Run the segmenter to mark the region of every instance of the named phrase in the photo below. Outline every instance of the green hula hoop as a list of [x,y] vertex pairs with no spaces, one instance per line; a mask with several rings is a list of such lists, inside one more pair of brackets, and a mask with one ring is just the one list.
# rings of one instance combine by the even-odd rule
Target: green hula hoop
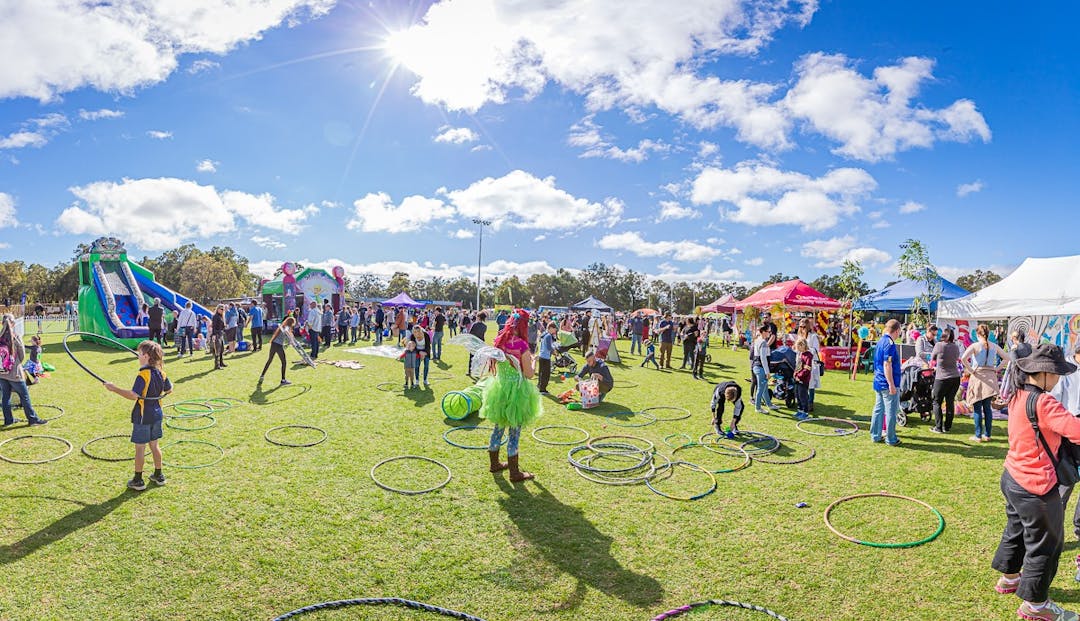
[[[741,464],[732,468],[725,468],[714,470],[707,470],[713,474],[724,474],[736,472],[744,469],[750,466],[752,462],[751,455],[741,446],[737,448],[742,452],[744,460]],[[672,449],[673,457],[679,450],[690,449],[696,447],[710,450],[707,445],[696,443],[689,443]],[[737,457],[737,454],[727,454],[727,456]],[[724,454],[717,451],[716,454]]]
[[123,438],[130,441],[130,434],[113,434],[94,438],[86,442],[81,448],[82,453],[89,458],[101,461],[113,462],[134,461],[134,454],[128,457],[122,457],[118,458],[112,457],[102,457],[91,454],[87,447],[91,444],[103,440],[115,438]]
[[[604,417],[608,419],[610,424],[622,427],[631,428],[648,426],[658,421],[654,415],[641,411],[619,411],[621,412],[605,413]],[[633,416],[640,416],[647,417],[645,422],[641,423],[618,422],[615,417],[619,415],[628,415]],[[629,420],[629,416],[627,418],[623,420]]]
[[[205,401],[202,402],[216,410],[226,410],[231,408],[238,404],[240,401],[229,398],[220,398],[216,397],[203,400]],[[233,403],[235,401],[238,403]]]
[[215,417],[211,414],[205,414],[197,416],[191,415],[192,416],[177,417],[181,419],[194,420],[201,418],[209,418],[209,423],[198,426],[186,427],[178,425],[174,425],[171,418],[165,418],[165,426],[171,429],[183,431],[196,431],[206,429],[215,426],[217,422]]
[[[688,444],[694,443],[694,440],[689,435],[682,433],[675,433],[664,437],[663,442],[670,448],[676,449],[680,446]],[[685,441],[680,444],[672,444],[669,440],[673,438],[681,438],[685,438]]]
[[[923,501],[905,496],[883,492],[850,495],[839,499],[828,506],[824,513],[824,521],[829,530],[841,538],[850,542],[871,547],[893,549],[914,547],[928,543],[936,539],[945,530],[945,520],[942,514],[935,508]],[[938,525],[935,531],[930,535],[917,541],[890,543],[883,543],[863,541],[839,532],[832,524],[830,520],[831,511],[840,504],[851,500],[865,497],[883,497],[900,499],[916,503],[930,510],[938,519]]]
[[201,417],[216,412],[214,407],[202,401],[192,400],[188,400],[167,405],[180,414],[174,415],[165,415],[166,418],[188,418]]
[[[477,430],[481,429],[494,431],[493,427],[478,425],[463,426],[453,427],[444,432],[443,439],[449,444],[458,448],[474,450],[487,450],[490,444],[485,444],[480,446],[476,445],[466,445],[454,442],[448,437],[452,432],[468,430]],[[505,436],[499,446],[505,445],[509,438]]]
[[197,444],[209,446],[218,450],[220,454],[216,460],[205,464],[191,465],[182,465],[172,464],[163,460],[163,464],[173,468],[184,469],[199,469],[209,467],[215,465],[224,459],[225,453],[224,449],[218,445],[207,441],[197,440],[190,440],[183,439],[173,441],[159,448],[163,450],[175,445],[182,444]]
[[[452,480],[452,473],[449,467],[437,460],[422,456],[408,455],[403,455],[385,459],[375,464],[371,469],[369,475],[378,487],[393,492],[406,495],[418,495],[435,491],[444,487]],[[425,489],[415,490],[408,490],[395,488],[387,485],[379,481],[375,475],[375,470],[389,462],[411,459],[424,461],[435,464],[446,470],[447,476],[444,481],[434,486]]]
[[[648,413],[655,418],[657,422],[669,422],[687,419],[692,415],[689,409],[677,406],[654,406],[652,407],[645,408],[639,412],[643,414]],[[683,413],[672,417],[663,418],[657,417],[650,412],[657,411],[659,410],[674,411]]]
[[[583,429],[577,427],[565,425],[546,425],[534,429],[531,433],[532,437],[538,442],[549,445],[562,446],[574,446],[588,441],[591,437],[589,433]],[[567,442],[557,442],[545,440],[540,438],[536,433],[548,429],[558,429],[569,430],[579,432],[585,435],[583,439]]]
[[678,496],[666,493],[659,490],[654,487],[651,479],[646,479],[645,483],[648,488],[656,494],[669,499],[683,501],[694,501],[705,497],[717,490],[717,481],[715,475],[706,469],[690,462],[682,461],[672,461],[665,467],[669,472],[674,473],[676,466],[681,466],[691,470],[695,470],[707,474],[711,481],[711,486],[708,490],[689,496]]

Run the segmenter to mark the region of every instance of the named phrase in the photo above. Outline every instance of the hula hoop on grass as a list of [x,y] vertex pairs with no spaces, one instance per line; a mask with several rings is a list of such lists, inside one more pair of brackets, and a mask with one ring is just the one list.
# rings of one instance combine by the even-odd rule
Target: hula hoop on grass
[[429,373],[428,378],[431,381],[439,381],[455,379],[453,375],[447,372],[441,371],[433,371]]
[[[301,448],[304,447],[312,447],[322,443],[327,439],[328,435],[326,431],[316,426],[293,424],[286,424],[288,425],[277,426],[270,429],[264,433],[264,437],[269,443],[280,446]],[[270,438],[271,432],[282,429],[308,429],[320,432],[322,435],[318,440],[308,443],[291,443],[276,441]]]
[[0,454],[0,459],[10,463],[27,465],[34,464],[41,464],[56,461],[65,457],[72,452],[73,446],[71,442],[63,438],[49,435],[25,434],[6,439],[0,442],[0,447],[12,441],[29,438],[42,438],[55,440],[63,443],[67,445],[67,450],[58,456],[37,460],[18,460],[10,458]]
[[359,598],[324,602],[303,607],[276,617],[273,621],[285,621],[294,617],[308,613],[326,609],[335,609],[353,606],[380,606],[385,605],[398,606],[410,609],[428,612],[465,621],[485,621],[484,619],[468,614],[432,605],[400,598]]
[[[857,544],[880,548],[910,548],[931,542],[941,534],[945,527],[945,521],[943,515],[935,508],[923,501],[905,496],[883,492],[850,495],[839,499],[828,506],[824,513],[824,520],[827,527],[835,534],[843,539]],[[840,504],[851,500],[865,497],[880,497],[893,498],[913,502],[930,510],[938,519],[938,526],[932,534],[922,539],[908,542],[888,543],[866,542],[839,532],[832,524],[829,519],[832,510]]]
[[[672,461],[662,454],[658,453],[652,457],[662,457],[666,463],[658,468],[652,459],[645,473],[640,476],[632,476],[622,477],[574,467],[578,474],[587,480],[596,483],[615,486],[632,485],[637,485],[654,476],[660,470],[667,468]],[[610,457],[610,455],[593,454],[584,458],[582,460],[590,469],[592,460],[598,457]]]
[[198,416],[189,416],[179,417],[179,419],[183,419],[194,420],[200,418],[209,418],[209,423],[198,426],[187,427],[172,424],[172,418],[166,418],[164,422],[166,427],[177,430],[186,431],[196,431],[206,429],[215,426],[217,422],[215,417],[211,414],[205,414]]
[[[698,443],[715,452],[726,454],[739,454],[733,451],[744,451],[752,456],[759,454],[771,454],[780,448],[780,441],[776,437],[759,432],[749,431],[740,431],[737,435],[753,438],[735,446],[728,446],[720,442],[727,439],[718,436],[712,440],[706,440],[711,436],[717,436],[713,431],[700,436]],[[761,447],[751,446],[765,441],[771,441],[771,446]],[[747,445],[751,445],[748,449]]]
[[194,418],[206,416],[215,412],[214,407],[202,401],[194,400],[186,400],[164,406],[172,408],[175,411],[181,413],[176,415],[164,415],[165,418]]
[[[678,448],[678,446],[694,443],[694,441],[691,437],[686,434],[682,433],[674,433],[676,434],[671,434],[663,438],[663,442],[670,448]],[[686,441],[681,444],[677,445],[673,445],[669,440],[669,439],[678,437],[685,438]]]
[[688,469],[697,471],[707,474],[711,481],[711,487],[706,491],[696,494],[688,496],[677,496],[660,491],[652,485],[651,479],[646,479],[645,483],[648,488],[655,493],[663,497],[674,500],[687,501],[693,501],[704,497],[714,492],[717,488],[717,481],[714,475],[709,471],[693,463],[684,461],[671,461],[666,468],[669,472],[674,473],[676,466],[682,466]]
[[[77,331],[68,333],[64,337],[62,343],[66,352],[77,365],[84,371],[102,383],[109,383],[105,379],[95,373],[75,357],[68,344],[68,339],[74,335],[87,336],[109,342],[133,355],[139,355],[136,351],[128,347],[121,342],[111,338],[97,334],[86,332]],[[168,396],[164,394],[156,397],[140,397],[145,401],[158,401]]]
[[[750,466],[752,461],[750,454],[746,450],[740,446],[739,449],[742,453],[744,457],[744,462],[735,467],[707,471],[713,474],[723,474],[737,472]],[[673,457],[679,450],[688,449],[695,447],[700,447],[709,450],[708,446],[696,443],[689,443],[675,448],[673,451]],[[738,456],[734,454],[730,456]]]
[[180,444],[197,444],[210,446],[217,449],[220,453],[219,457],[215,460],[206,464],[192,465],[181,465],[171,464],[163,460],[163,464],[172,468],[185,469],[199,469],[209,467],[215,465],[224,459],[225,453],[223,448],[211,442],[199,440],[188,440],[183,439],[173,441],[161,447],[162,451],[172,446]]
[[[534,429],[531,433],[532,437],[538,442],[549,445],[562,446],[572,446],[580,444],[589,440],[591,436],[587,431],[577,427],[565,425],[546,425]],[[569,442],[557,442],[545,440],[538,437],[537,432],[546,429],[561,429],[575,431],[585,434],[583,439]]]
[[[444,487],[452,480],[452,473],[450,468],[441,462],[427,457],[411,455],[403,455],[385,459],[379,462],[372,467],[370,471],[370,476],[377,486],[385,490],[406,495],[417,495],[435,491]],[[429,488],[418,490],[408,490],[393,488],[379,481],[375,475],[375,471],[380,467],[388,463],[407,459],[414,459],[436,464],[446,470],[447,474],[447,478],[441,483]]]
[[376,384],[375,389],[385,392],[394,392],[398,382],[389,381],[391,382],[383,382]]
[[[856,433],[860,430],[856,422],[845,419],[834,418],[828,417],[817,417],[805,419],[796,423],[795,427],[806,434],[824,437],[830,437],[851,435]],[[801,425],[808,422],[817,422],[819,421],[828,421],[842,423],[846,425],[850,425],[851,429],[834,428],[832,433],[821,433],[807,430],[802,428]]]
[[[204,399],[204,404],[212,408],[216,411],[221,410],[226,410],[234,407],[234,400],[226,398],[215,398]],[[217,405],[222,404],[224,405]]]
[[[602,436],[592,439],[586,443],[585,447],[597,453],[620,454],[620,451],[608,451],[600,450],[596,447],[604,448],[604,443],[610,444],[610,440],[636,440],[647,444],[647,448],[634,447],[625,443],[617,443],[626,446],[630,446],[634,449],[631,452],[655,453],[655,444],[650,440],[636,436],[615,434],[617,435],[612,435]],[[611,448],[619,448],[617,447],[608,447]]]
[[[464,449],[477,450],[487,450],[490,444],[485,444],[481,446],[460,444],[453,441],[448,437],[450,433],[457,431],[482,429],[494,431],[493,427],[477,425],[453,427],[444,432],[443,439],[448,443],[453,446]],[[499,446],[505,445],[509,438],[505,436]]]
[[790,621],[789,619],[772,610],[753,604],[743,602],[727,600],[714,599],[705,601],[695,602],[667,611],[656,616],[650,621],[665,621],[685,614],[700,608],[710,606],[724,606],[740,608],[754,611],[762,613],[780,621]]
[[[36,411],[42,408],[46,408],[56,410],[60,413],[55,416],[46,418],[39,416],[42,420],[51,421],[58,419],[64,415],[65,411],[62,407],[54,405],[41,404],[32,405],[35,411]],[[14,403],[10,405],[12,409],[19,409],[23,407],[22,403]],[[25,419],[15,419],[15,422],[25,422]]]
[[[657,422],[656,416],[644,412],[624,411],[618,411],[620,412],[606,413],[603,416],[608,419],[610,423],[617,426],[630,428],[637,427],[643,427]],[[639,415],[647,417],[646,421],[642,423],[619,422],[615,417],[619,415],[626,415],[635,416]],[[624,420],[629,420],[629,416],[628,418]]]
[[116,458],[112,457],[102,457],[91,454],[87,448],[92,443],[107,439],[118,438],[130,439],[130,434],[111,434],[113,435],[100,436],[87,441],[81,448],[82,453],[89,458],[101,461],[113,462],[132,461],[135,459],[133,454],[129,457]]
[[753,460],[765,463],[779,465],[788,465],[806,462],[815,457],[816,453],[816,449],[803,442],[791,439],[776,438],[783,443],[787,443],[796,444],[810,448],[810,453],[808,456],[796,459],[788,460],[765,459],[754,455]]
[[622,448],[625,452],[612,452],[606,455],[611,456],[628,456],[632,457],[638,454],[642,456],[640,461],[636,464],[625,468],[599,468],[591,466],[588,462],[582,462],[575,460],[575,454],[585,450],[593,451],[592,455],[603,455],[605,454],[596,452],[596,448],[586,445],[582,445],[572,448],[568,453],[568,461],[574,468],[585,470],[591,473],[604,475],[609,474],[616,474],[632,472],[646,467],[653,460],[653,453],[641,449],[632,445],[623,443],[604,443],[595,446],[607,448]]
[[682,412],[682,414],[676,416],[664,418],[656,417],[655,414],[650,414],[659,422],[668,422],[682,420],[690,418],[691,414],[690,410],[686,408],[675,406],[654,406],[652,407],[645,408],[639,412],[642,413],[648,413],[652,411],[662,410]]
[[[469,417],[472,413],[472,401],[468,394],[460,391],[452,391],[445,394],[440,403],[442,411],[445,417],[451,420],[462,420]],[[465,415],[458,417],[452,416],[447,412],[446,401],[448,397],[455,396],[462,398],[466,401],[466,411]]]

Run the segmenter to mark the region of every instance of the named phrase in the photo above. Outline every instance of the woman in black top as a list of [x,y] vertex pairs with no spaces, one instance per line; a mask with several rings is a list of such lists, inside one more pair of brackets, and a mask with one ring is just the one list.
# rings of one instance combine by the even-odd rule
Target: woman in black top
[[211,333],[210,338],[211,346],[214,352],[215,370],[224,368],[227,366],[223,361],[223,356],[225,344],[224,338],[225,334],[224,305],[219,305],[216,309],[211,321]]
[[697,322],[692,319],[688,319],[685,323],[682,332],[682,344],[684,352],[683,362],[680,368],[684,369],[688,363],[693,367],[693,353],[697,343],[698,335]]

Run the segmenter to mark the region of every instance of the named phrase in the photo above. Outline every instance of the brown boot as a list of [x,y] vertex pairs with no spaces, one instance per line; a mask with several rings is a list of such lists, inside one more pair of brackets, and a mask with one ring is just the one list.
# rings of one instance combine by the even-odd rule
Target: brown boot
[[499,451],[488,451],[490,464],[489,471],[493,473],[508,469],[508,464],[499,461]]
[[520,470],[518,462],[518,455],[508,456],[508,463],[510,472],[509,480],[513,482],[517,482],[534,479],[534,474],[526,472]]

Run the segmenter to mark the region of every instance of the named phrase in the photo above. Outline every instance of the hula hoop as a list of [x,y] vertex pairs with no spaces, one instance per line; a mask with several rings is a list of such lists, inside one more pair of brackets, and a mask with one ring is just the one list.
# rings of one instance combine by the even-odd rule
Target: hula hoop
[[[737,472],[750,466],[752,461],[750,454],[746,450],[740,446],[739,449],[742,453],[744,457],[743,463],[735,467],[715,470],[707,470],[713,474],[723,474]],[[696,443],[689,443],[675,448],[673,451],[673,457],[679,450],[688,449],[695,447],[700,447],[708,450],[708,446]],[[737,457],[737,455],[730,455]]]
[[602,455],[594,448],[584,445],[572,448],[568,453],[568,462],[575,468],[598,474],[615,474],[631,472],[645,467],[653,460],[653,453],[642,450],[629,444],[609,443],[596,446],[613,448],[620,447],[626,449],[621,453],[615,452],[609,454],[616,456],[632,456],[636,454],[641,454],[642,458],[636,465],[625,468],[612,468],[608,469],[592,467],[587,463],[579,462],[574,459],[575,454],[583,450],[592,450],[594,455]]
[[[109,383],[105,379],[95,373],[76,358],[70,349],[68,343],[68,339],[72,336],[78,335],[83,336],[88,336],[106,341],[108,341],[131,354],[137,356],[137,352],[115,339],[101,335],[87,332],[70,332],[65,335],[63,339],[62,344],[66,352],[77,365],[84,371],[102,383]],[[141,400],[148,401],[158,401],[168,396],[164,394],[156,397],[140,397]]]
[[192,465],[181,465],[171,464],[163,460],[163,464],[173,468],[184,469],[199,469],[209,467],[218,463],[224,459],[225,453],[224,449],[218,445],[207,441],[197,440],[190,440],[183,439],[173,441],[161,447],[162,450],[178,444],[197,444],[210,446],[217,449],[220,453],[219,457],[215,460],[206,464]]
[[[473,445],[465,445],[457,443],[449,439],[449,434],[457,431],[482,429],[494,431],[493,427],[478,425],[471,425],[467,426],[452,427],[445,432],[442,437],[448,443],[453,446],[464,449],[477,450],[487,450],[490,444],[485,444],[481,446]],[[499,446],[505,445],[509,437],[504,437]]]
[[428,378],[431,381],[441,381],[454,379],[453,375],[447,372],[441,371],[433,371],[429,373]]
[[[327,439],[328,435],[326,431],[316,426],[293,424],[288,424],[271,428],[264,433],[264,437],[269,443],[280,446],[289,447],[312,447],[322,443]],[[309,443],[289,443],[276,441],[270,438],[271,432],[282,429],[309,429],[321,432],[322,436],[316,441]]]
[[586,443],[585,447],[597,453],[619,453],[616,451],[606,451],[596,449],[605,445],[597,443],[608,443],[612,440],[635,440],[645,442],[648,446],[644,449],[637,447],[633,447],[635,452],[655,453],[655,444],[650,440],[636,436],[616,434],[617,435],[610,435],[594,438]]
[[[372,467],[369,474],[377,486],[385,490],[406,495],[417,495],[435,491],[444,487],[452,480],[452,474],[450,468],[441,462],[427,457],[411,455],[403,455],[385,459],[379,462]],[[414,459],[433,463],[445,469],[447,473],[447,478],[441,483],[429,488],[418,490],[407,490],[394,488],[384,484],[377,479],[374,472],[380,467],[388,463],[407,459]]]
[[272,621],[283,621],[304,614],[326,609],[335,609],[353,606],[376,606],[387,605],[398,606],[414,610],[424,611],[465,621],[485,621],[484,619],[468,614],[432,605],[400,598],[361,598],[354,599],[331,601],[310,605],[278,616]]
[[[165,406],[181,413],[178,415],[165,415],[166,418],[186,418],[206,416],[215,412],[215,408],[207,403],[196,400],[186,400]],[[203,408],[202,410],[192,408]]]
[[391,382],[383,382],[376,384],[375,389],[385,392],[396,392],[395,387],[397,386],[397,382],[389,381]]
[[[653,457],[660,457],[664,459],[666,463],[658,468],[652,460],[650,460],[647,472],[641,476],[633,477],[617,477],[601,473],[594,470],[587,470],[575,467],[575,471],[581,476],[587,480],[596,483],[615,486],[632,485],[637,485],[654,476],[658,470],[666,469],[670,464],[672,460],[662,454],[658,453]],[[591,460],[601,455],[594,454],[582,459],[591,469]]]
[[[472,414],[472,402],[470,397],[466,393],[459,391],[452,391],[445,394],[440,403],[440,406],[445,417],[451,420],[462,420],[468,417]],[[452,395],[456,395],[465,399],[467,407],[465,415],[458,417],[451,416],[447,412],[445,403],[446,399]]]
[[130,439],[130,434],[114,434],[94,438],[85,443],[81,448],[81,452],[86,456],[95,460],[111,462],[134,461],[134,456],[133,454],[129,457],[116,458],[95,456],[88,451],[87,447],[91,444],[98,441],[114,438],[119,438]]
[[779,465],[786,465],[802,463],[814,458],[816,454],[816,449],[803,442],[791,439],[776,438],[783,443],[790,443],[804,446],[810,449],[810,454],[806,457],[790,460],[783,460],[767,459],[760,457],[754,456],[752,460],[764,463]]
[[172,424],[172,418],[166,418],[164,422],[166,427],[177,430],[186,431],[196,431],[206,429],[215,426],[217,422],[215,417],[211,414],[205,414],[198,416],[186,416],[181,418],[193,420],[199,418],[208,418],[210,423],[199,426],[187,427]]
[[[211,398],[203,400],[206,405],[216,410],[226,410],[234,407],[233,399],[225,398]],[[225,405],[215,405],[215,403],[222,403]]]
[[613,382],[613,388],[634,388],[639,387],[639,383],[627,380],[617,380]]
[[[54,405],[42,404],[32,405],[35,411],[42,408],[47,408],[59,411],[58,415],[48,418],[39,416],[40,420],[51,421],[56,420],[64,415],[65,411],[62,407]],[[22,403],[12,404],[11,405],[12,410],[23,408]],[[15,422],[25,422],[25,419],[15,419]]]
[[6,439],[0,442],[0,447],[10,442],[21,439],[32,438],[45,438],[59,441],[67,445],[67,450],[59,456],[38,460],[18,460],[10,458],[0,454],[0,459],[10,463],[27,465],[34,464],[41,464],[59,460],[71,453],[73,449],[72,443],[64,438],[48,435],[25,434]]
[[645,413],[656,410],[672,410],[681,412],[684,414],[673,417],[667,418],[659,418],[654,416],[658,422],[668,422],[682,420],[690,418],[691,414],[690,410],[686,408],[675,406],[655,406],[651,407],[645,408],[640,413]]
[[790,621],[789,619],[772,610],[753,604],[736,601],[716,599],[696,602],[662,613],[653,618],[651,621],[663,621],[677,617],[703,607],[712,606],[724,606],[740,608],[754,611],[762,613],[780,621]]
[[[630,428],[647,426],[658,421],[655,416],[643,412],[623,411],[619,412],[607,413],[603,417],[610,419],[609,423],[617,426]],[[645,423],[636,423],[618,422],[614,417],[624,414],[628,414],[632,416],[641,415],[648,417]]]
[[[715,432],[711,432],[704,434],[699,438],[698,443],[715,452],[726,454],[738,454],[733,451],[744,451],[752,456],[758,454],[771,454],[780,448],[780,440],[773,436],[759,432],[749,431],[740,431],[738,435],[743,436],[757,437],[748,441],[744,441],[740,444],[734,447],[725,445],[720,443],[724,438],[717,437],[711,441],[705,440],[710,436],[716,436]],[[766,440],[772,440],[772,446],[768,447],[747,449],[747,445],[751,445]]]
[[[549,445],[562,446],[572,446],[580,444],[589,440],[591,436],[587,431],[577,427],[565,425],[546,425],[534,429],[531,433],[532,437],[538,442]],[[584,439],[568,442],[557,442],[544,440],[537,436],[537,432],[541,431],[547,429],[560,429],[576,431],[584,434]]]
[[[943,515],[935,508],[923,501],[905,496],[883,492],[851,495],[841,498],[835,501],[827,507],[824,513],[824,520],[827,527],[835,534],[845,540],[858,544],[878,548],[910,548],[931,542],[941,534],[945,527],[945,521]],[[839,532],[830,521],[830,513],[839,504],[855,499],[866,497],[883,497],[900,499],[916,503],[930,510],[938,519],[938,525],[935,531],[927,537],[916,541],[892,543],[880,543],[863,541]]]
[[[851,435],[856,433],[860,430],[856,422],[845,419],[834,418],[828,417],[817,417],[805,419],[796,423],[795,427],[806,434],[824,437],[831,437]],[[808,422],[816,422],[819,421],[827,421],[843,423],[851,426],[851,429],[846,429],[834,428],[832,433],[820,433],[803,429],[801,425]]]
[[704,473],[711,479],[711,486],[707,491],[689,496],[677,496],[659,491],[653,486],[650,478],[644,481],[647,487],[656,494],[669,499],[683,501],[693,501],[704,497],[714,492],[717,488],[717,481],[714,474],[698,465],[684,461],[672,461],[665,467],[669,472],[674,473],[676,466],[681,466]]
[[[682,433],[675,433],[664,437],[663,442],[670,448],[676,448],[683,445],[688,444],[694,443],[694,441],[691,437],[686,434]],[[686,439],[686,441],[679,445],[674,445],[668,440],[676,437],[681,437]]]

